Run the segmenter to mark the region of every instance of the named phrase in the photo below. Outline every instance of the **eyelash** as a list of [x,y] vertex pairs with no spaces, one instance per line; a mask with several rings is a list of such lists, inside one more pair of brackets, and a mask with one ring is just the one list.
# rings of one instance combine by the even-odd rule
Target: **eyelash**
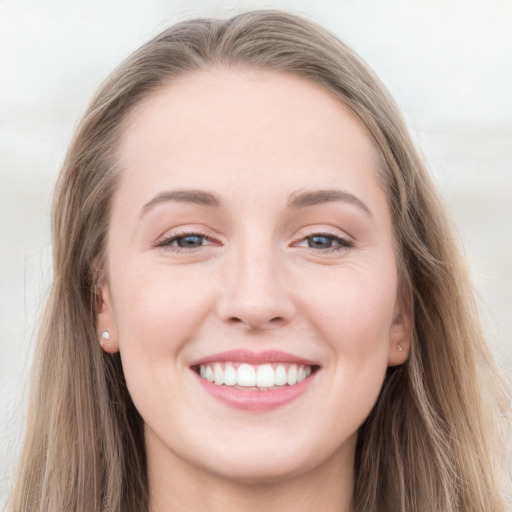
[[[340,252],[354,247],[354,243],[349,239],[340,237],[329,232],[317,232],[315,231],[304,236],[299,242],[303,242],[316,237],[322,238],[326,238],[335,243],[338,244],[337,246],[321,249],[320,250],[325,253]],[[314,249],[313,247],[309,247],[307,248]]]
[[190,248],[173,246],[172,243],[184,238],[189,237],[196,237],[211,242],[215,242],[215,240],[207,235],[200,233],[192,231],[181,231],[163,239],[156,244],[156,247],[161,247],[167,250],[174,252],[178,252],[190,250],[199,249],[203,247],[203,246],[194,247]]
[[[183,238],[190,237],[196,237],[206,241],[215,243],[217,241],[205,234],[192,231],[181,231],[163,239],[156,244],[156,247],[160,247],[173,252],[177,252],[200,249],[205,246],[189,247],[190,248],[173,246],[172,244]],[[324,238],[339,245],[327,248],[319,249],[318,250],[325,253],[339,252],[354,247],[354,243],[350,240],[340,237],[328,232],[312,232],[299,240],[299,244],[313,238],[318,237]],[[315,250],[312,246],[307,248]]]

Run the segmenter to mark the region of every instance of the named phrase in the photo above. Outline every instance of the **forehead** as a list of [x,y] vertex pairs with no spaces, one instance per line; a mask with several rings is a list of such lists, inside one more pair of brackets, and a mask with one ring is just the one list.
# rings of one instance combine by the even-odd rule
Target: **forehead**
[[272,191],[308,188],[329,188],[340,185],[339,180],[344,174],[345,185],[356,189],[375,184],[378,167],[377,152],[362,122],[341,102],[320,85],[301,77],[282,72],[234,68],[196,71],[179,78],[139,103],[127,119],[119,147],[119,157],[126,180],[131,180],[139,191],[157,192],[162,187],[187,187],[199,181],[202,187],[214,188],[241,183],[256,191],[261,183],[272,185]]

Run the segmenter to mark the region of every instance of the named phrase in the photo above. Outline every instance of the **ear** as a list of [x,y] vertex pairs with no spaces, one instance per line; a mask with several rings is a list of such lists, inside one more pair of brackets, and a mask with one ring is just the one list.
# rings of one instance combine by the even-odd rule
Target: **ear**
[[397,366],[405,363],[409,356],[411,347],[412,331],[412,323],[411,300],[409,293],[405,292],[398,297],[396,302],[393,320],[390,331],[388,357],[388,366]]
[[96,289],[96,317],[97,335],[98,341],[104,351],[111,354],[119,351],[117,326],[113,309],[109,285],[101,270],[97,273],[99,280]]

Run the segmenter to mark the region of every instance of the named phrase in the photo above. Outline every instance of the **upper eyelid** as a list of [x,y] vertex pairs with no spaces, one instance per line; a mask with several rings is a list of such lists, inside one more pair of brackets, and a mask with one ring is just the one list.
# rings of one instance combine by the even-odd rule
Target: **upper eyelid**
[[355,238],[351,235],[345,231],[339,228],[331,227],[322,227],[314,228],[306,227],[299,230],[296,239],[302,239],[317,235],[329,236],[337,238],[344,239],[354,242]]
[[[198,236],[213,242],[223,242],[221,237],[212,233],[209,228],[193,226],[189,228],[183,227],[177,227],[170,230],[165,234],[161,236],[155,241],[155,245],[159,245],[174,239],[189,236]],[[291,245],[313,236],[325,236],[340,239],[350,243],[355,243],[354,237],[339,228],[332,227],[330,228],[323,228],[319,226],[318,228],[311,227],[307,227],[297,230],[299,234],[295,235],[289,245]]]
[[[169,230],[165,232],[170,234],[164,234],[159,238],[178,238],[182,236],[187,236],[194,235],[201,236],[207,238],[215,238],[215,236],[209,233],[205,232],[200,229],[190,228],[192,229],[180,228],[174,228],[174,230]],[[309,229],[305,232],[299,233],[301,235],[293,238],[305,238],[316,235],[320,235],[338,237],[342,238],[347,237],[352,238],[351,236],[345,233],[340,234],[331,232],[325,229],[317,229]]]
[[196,236],[213,242],[217,240],[212,236],[207,234],[194,231],[188,231],[186,232],[173,233],[171,234],[162,236],[156,243],[161,244],[190,236]]
[[333,239],[335,242],[339,243],[340,247],[350,248],[354,246],[354,242],[351,238],[347,237],[340,236],[328,233],[323,233],[317,232],[319,233],[314,233],[310,235],[300,237],[299,239],[291,244],[292,246],[303,242],[309,238],[318,237],[324,237]]
[[161,235],[157,237],[156,241],[168,239],[177,238],[184,236],[188,236],[195,235],[203,237],[208,238],[214,239],[219,237],[219,235],[216,235],[214,231],[204,226],[196,225],[191,225],[190,227],[186,226],[176,226],[172,228],[168,229]]

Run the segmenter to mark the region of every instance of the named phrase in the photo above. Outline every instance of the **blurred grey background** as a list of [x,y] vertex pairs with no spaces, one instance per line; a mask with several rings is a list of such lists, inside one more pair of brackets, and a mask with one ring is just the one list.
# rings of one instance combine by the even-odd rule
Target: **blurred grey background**
[[485,331],[499,364],[510,367],[512,315],[512,0],[402,0],[220,1],[124,0],[79,2],[74,0],[0,0],[0,506],[8,494],[21,437],[29,371],[37,323],[51,278],[51,249],[49,245],[49,212],[52,189],[72,133],[93,92],[110,71],[135,48],[173,22],[192,15],[232,14],[249,8],[283,8],[312,17],[350,44],[378,73],[397,100],[427,160],[459,228],[466,247],[470,269],[481,300]]

